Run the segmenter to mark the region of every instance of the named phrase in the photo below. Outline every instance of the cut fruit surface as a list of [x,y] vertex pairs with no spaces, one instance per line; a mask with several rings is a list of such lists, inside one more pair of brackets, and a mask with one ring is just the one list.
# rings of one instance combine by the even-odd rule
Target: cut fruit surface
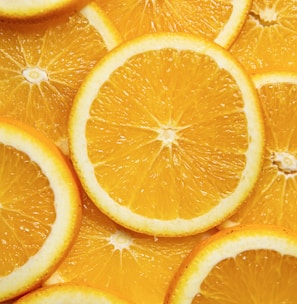
[[197,246],[184,261],[183,265],[178,270],[169,290],[165,303],[172,304],[206,304],[258,303],[296,303],[297,299],[296,289],[297,273],[297,235],[278,227],[264,226],[244,226],[222,231],[212,236]]
[[96,4],[92,3],[85,7],[77,14],[57,17],[33,23],[0,23],[0,115],[21,121],[32,126],[54,140],[64,153],[68,153],[67,129],[68,117],[72,102],[78,88],[85,76],[95,64],[101,58],[120,41],[118,34],[105,15]]
[[15,121],[0,119],[0,160],[1,164],[0,177],[1,183],[0,216],[1,221],[0,234],[0,302],[20,295],[37,285],[50,274],[68,251],[79,228],[81,216],[80,195],[74,174],[60,152],[52,142],[32,129]]
[[297,54],[296,49],[297,35],[296,0],[280,0],[276,1],[254,0],[245,24],[230,49],[231,52],[251,73],[261,69],[266,70],[288,69],[294,71],[297,67]]
[[243,0],[239,1],[225,0],[206,1],[192,0],[149,0],[145,1],[131,0],[98,0],[96,1],[114,23],[126,41],[144,34],[159,32],[185,32],[203,36],[218,43],[219,44],[226,47],[232,43],[238,34],[246,18],[252,3],[252,0]]
[[87,77],[76,96],[71,112],[69,124],[69,135],[72,160],[87,194],[102,211],[117,222],[130,229],[151,235],[166,236],[188,235],[204,231],[218,224],[236,210],[251,190],[258,177],[263,151],[263,124],[255,89],[249,77],[228,52],[214,43],[204,39],[185,34],[160,34],[146,35],[123,44],[106,55]]
[[88,2],[91,1],[83,0],[27,0],[14,0],[12,1],[0,0],[0,17],[1,19],[17,21],[15,20],[30,20],[48,17],[51,16],[67,12],[71,12],[71,13],[80,8]]
[[70,252],[55,272],[48,280],[45,284],[48,285],[61,282],[74,282],[87,284],[97,288],[108,290],[123,297],[132,303],[144,304],[159,303],[163,303],[169,284],[176,270],[183,260],[196,245],[203,239],[214,233],[217,230],[212,230],[198,235],[181,238],[158,238],[132,232],[121,227],[116,224],[100,212],[96,206],[85,196],[83,206],[83,215],[81,228],[76,241]]
[[36,290],[26,295],[14,302],[16,304],[50,304],[57,303],[86,304],[128,304],[128,302],[115,295],[103,290],[96,289],[85,285],[63,284],[59,284],[48,287],[44,287]]
[[297,114],[297,107],[296,103],[297,95],[297,73],[283,72],[276,72],[256,73],[253,79],[259,95],[264,116],[265,131],[266,135],[264,161],[259,180],[251,194],[236,214],[229,219],[223,226],[238,224],[249,224],[254,223],[271,224],[283,226],[295,231],[297,231],[297,225],[296,221],[297,211],[296,205],[297,195],[297,132],[296,128]]

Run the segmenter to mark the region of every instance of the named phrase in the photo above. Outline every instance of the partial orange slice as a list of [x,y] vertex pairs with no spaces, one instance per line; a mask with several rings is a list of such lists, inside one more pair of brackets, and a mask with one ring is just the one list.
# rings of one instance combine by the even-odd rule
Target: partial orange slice
[[254,0],[246,22],[229,51],[253,74],[256,70],[273,70],[282,69],[296,71],[297,65],[297,53],[296,49],[297,33],[296,4],[296,0],[282,0],[274,1]]
[[97,288],[104,289],[121,296],[132,303],[144,304],[163,303],[169,284],[175,272],[184,259],[195,246],[198,243],[203,239],[214,233],[216,230],[212,230],[198,235],[181,238],[161,238],[148,236],[132,232],[116,224],[100,212],[96,206],[85,196],[84,203],[82,225],[76,241],[70,252],[55,272],[46,283],[46,285],[62,282],[74,282],[87,284]]
[[106,55],[90,73],[82,85],[75,99],[70,117],[69,130],[72,160],[85,190],[97,206],[106,214],[120,224],[133,230],[152,235],[163,236],[183,236],[202,232],[218,224],[236,211],[251,190],[257,179],[262,159],[263,147],[263,124],[255,89],[249,77],[242,68],[227,51],[212,42],[192,35],[160,33],[144,36],[123,44]]
[[120,39],[116,31],[102,11],[93,3],[82,9],[79,13],[69,16],[62,16],[34,23],[0,23],[0,30],[0,115],[21,121],[34,127],[45,134],[54,141],[66,155],[68,153],[67,132],[68,115],[76,92],[82,81],[91,68],[111,49],[119,43]]
[[297,275],[297,235],[277,227],[255,227],[243,226],[217,233],[198,245],[185,260],[183,264],[177,272],[169,290],[165,304],[201,304],[254,303],[296,303],[297,299],[296,287]]
[[34,130],[20,123],[0,119],[0,159],[1,165],[0,176],[1,192],[0,217],[1,221],[0,232],[0,301],[11,299],[24,293],[36,286],[50,274],[65,255],[78,231],[81,216],[80,201],[80,195],[75,177],[67,162],[55,145]]
[[238,224],[258,223],[279,225],[297,231],[297,225],[296,221],[297,213],[297,208],[296,204],[297,198],[297,132],[296,128],[297,114],[297,107],[296,103],[297,95],[297,73],[283,72],[258,73],[254,77],[254,83],[257,88],[261,103],[264,116],[266,138],[265,145],[264,164],[260,174],[260,177],[253,191],[246,201],[234,216],[232,216],[223,226]]
[[9,0],[11,1],[4,0],[0,0],[0,19],[11,20],[30,20],[41,18],[49,17],[63,13],[67,13],[72,12],[80,8],[85,4],[91,1],[85,0],[29,0]]
[[144,34],[159,32],[185,32],[197,35],[202,35],[226,47],[232,43],[240,31],[247,16],[252,3],[252,0],[242,0],[238,1],[226,0],[204,1],[194,0],[161,0],[149,0],[145,1],[131,0],[127,1],[115,0],[97,0],[97,2],[107,14],[114,23],[126,41]]
[[128,304],[128,302],[113,294],[104,290],[97,289],[84,285],[64,284],[59,285],[55,285],[48,287],[44,287],[36,290],[26,295],[14,302],[16,304],[51,304],[55,303],[88,304]]

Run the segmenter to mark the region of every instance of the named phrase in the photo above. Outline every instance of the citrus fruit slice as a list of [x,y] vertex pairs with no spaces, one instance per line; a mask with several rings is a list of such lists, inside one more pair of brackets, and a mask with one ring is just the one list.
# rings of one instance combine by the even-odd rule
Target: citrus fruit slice
[[259,179],[251,194],[235,215],[230,218],[223,226],[238,224],[258,223],[280,225],[288,228],[297,232],[297,225],[296,221],[297,211],[296,205],[297,195],[296,191],[297,173],[297,132],[296,128],[297,114],[297,107],[296,103],[297,95],[297,73],[285,72],[268,72],[266,73],[257,73],[254,77],[254,82],[257,89],[264,115],[264,121],[266,137],[265,144],[264,162]]
[[245,24],[230,49],[231,53],[251,72],[262,69],[269,70],[285,69],[296,70],[297,66],[297,54],[296,50],[297,32],[296,5],[296,0],[290,0],[268,1],[258,0],[254,0]]
[[81,228],[75,243],[67,256],[54,273],[44,284],[48,285],[62,282],[83,283],[95,287],[108,290],[123,297],[132,303],[144,304],[163,303],[170,282],[178,267],[196,244],[216,231],[215,229],[198,235],[181,238],[160,238],[139,234],[128,230],[116,224],[100,212],[96,206],[84,195],[83,202],[83,215]]
[[18,304],[37,304],[44,303],[42,304],[63,303],[80,304],[84,303],[91,304],[128,304],[128,302],[113,294],[104,290],[96,289],[85,285],[63,284],[58,285],[54,285],[49,287],[44,287],[36,290],[22,297],[13,303]]
[[52,272],[67,252],[78,231],[81,217],[80,194],[73,171],[60,152],[52,142],[38,133],[33,129],[19,123],[1,119],[0,121],[1,189],[0,220],[1,218],[0,237],[0,301],[13,298],[36,286]]
[[151,0],[143,1],[131,0],[127,1],[115,0],[97,0],[97,2],[113,22],[121,33],[126,41],[144,34],[159,32],[185,32],[204,36],[226,47],[232,43],[240,31],[251,7],[252,1],[248,0],[235,1],[229,0],[201,1],[197,0],[161,0]]
[[165,304],[197,304],[210,303],[214,304],[241,303],[296,303],[297,299],[296,289],[297,273],[297,235],[275,227],[252,227],[244,226],[219,232],[198,245],[185,260],[172,281]]
[[41,18],[50,17],[53,15],[69,12],[73,12],[81,7],[89,1],[85,0],[29,0],[14,0],[12,1],[0,0],[0,17],[1,19],[17,21],[16,20],[30,20]]
[[0,23],[0,101],[0,115],[21,121],[34,127],[48,136],[67,154],[68,150],[67,137],[67,128],[68,116],[76,91],[87,73],[106,53],[118,43],[119,37],[103,12],[94,4],[90,4],[74,15],[54,18],[34,23]]
[[263,124],[255,89],[249,77],[228,52],[221,47],[210,41],[190,35],[178,33],[158,33],[140,37],[123,44],[106,55],[87,77],[76,96],[72,109],[69,122],[69,133],[72,162],[88,195],[103,212],[120,224],[135,231],[158,236],[184,236],[204,231],[218,224],[236,210],[251,190],[258,177],[263,151]]

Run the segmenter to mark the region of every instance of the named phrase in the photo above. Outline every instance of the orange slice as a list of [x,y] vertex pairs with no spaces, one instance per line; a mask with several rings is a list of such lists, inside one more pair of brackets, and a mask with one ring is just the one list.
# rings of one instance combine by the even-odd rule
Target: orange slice
[[94,287],[107,290],[124,298],[131,302],[140,304],[163,303],[169,284],[175,272],[184,259],[194,247],[198,243],[203,239],[214,233],[215,229],[198,235],[181,238],[160,238],[148,236],[129,231],[116,224],[100,212],[96,206],[85,196],[84,203],[82,225],[76,241],[70,252],[46,283],[46,285],[62,282],[72,282],[88,284]]
[[266,70],[289,69],[294,71],[297,67],[297,54],[296,50],[297,32],[296,5],[296,0],[282,0],[274,1],[254,0],[246,22],[231,48],[230,49],[231,53],[251,72],[262,69]]
[[283,72],[268,72],[266,73],[259,73],[254,76],[254,81],[261,103],[264,116],[266,138],[265,145],[264,164],[260,174],[260,177],[253,191],[246,201],[234,216],[232,216],[223,226],[238,224],[258,223],[279,225],[297,231],[297,222],[296,224],[297,210],[296,204],[297,196],[296,190],[297,174],[297,132],[296,128],[297,114],[297,107],[296,103],[297,95],[297,73]]
[[16,304],[37,304],[44,303],[42,304],[63,303],[80,304],[84,303],[91,304],[128,304],[128,302],[109,292],[97,289],[87,286],[83,285],[65,284],[55,285],[48,287],[44,287],[36,290],[26,295],[14,302]]
[[0,217],[1,221],[0,234],[0,302],[20,295],[36,286],[50,274],[65,255],[78,231],[81,216],[80,201],[80,195],[76,181],[72,171],[62,155],[52,142],[42,136],[33,129],[19,123],[0,119],[0,126],[1,182]]
[[217,233],[198,245],[185,260],[182,266],[177,272],[169,290],[165,304],[202,304],[211,303],[215,304],[228,303],[296,303],[297,299],[296,289],[297,273],[297,235],[275,227],[247,227],[243,226]]
[[13,20],[30,20],[47,17],[67,12],[72,12],[81,7],[89,1],[85,0],[29,0],[15,0],[11,1],[4,0],[0,0],[0,19]]
[[226,47],[232,43],[240,31],[253,1],[249,0],[234,1],[230,0],[202,1],[196,0],[169,0],[151,0],[143,1],[131,0],[127,1],[115,0],[97,0],[97,2],[107,14],[121,33],[126,41],[144,34],[159,32],[185,32],[197,35],[202,35]]
[[0,23],[0,101],[0,115],[21,121],[34,127],[48,136],[67,154],[68,153],[67,132],[68,115],[76,92],[82,81],[91,68],[112,48],[121,40],[104,13],[93,3],[85,7],[76,15],[60,17],[34,23]]
[[212,42],[192,35],[172,33],[146,35],[123,44],[106,55],[87,77],[75,98],[69,123],[69,131],[72,159],[81,181],[88,195],[103,212],[120,224],[135,231],[160,236],[184,236],[204,231],[218,224],[233,213],[247,196],[257,179],[262,159],[264,141],[262,119],[255,90],[249,77],[228,52]]

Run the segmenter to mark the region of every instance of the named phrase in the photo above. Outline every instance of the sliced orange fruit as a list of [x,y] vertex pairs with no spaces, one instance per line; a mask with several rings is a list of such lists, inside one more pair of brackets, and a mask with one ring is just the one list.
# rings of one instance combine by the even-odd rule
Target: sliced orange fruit
[[297,54],[296,50],[297,32],[296,5],[296,0],[280,0],[276,1],[254,0],[246,22],[237,38],[230,49],[231,53],[251,72],[262,69],[266,70],[289,69],[294,71],[297,67]]
[[1,192],[0,217],[1,221],[0,232],[0,302],[20,295],[36,286],[50,274],[68,251],[78,231],[81,217],[81,199],[76,179],[71,168],[55,145],[36,131],[18,122],[0,119],[0,157],[1,165],[0,176]]
[[68,282],[83,283],[98,288],[107,290],[124,298],[131,302],[140,304],[163,303],[169,284],[175,272],[184,259],[195,246],[198,243],[203,239],[214,233],[216,230],[212,230],[198,235],[181,238],[160,238],[139,234],[128,230],[116,224],[100,212],[96,206],[85,195],[84,200],[82,225],[76,241],[70,252],[60,265],[54,274],[47,280],[46,285],[50,285],[55,283]]
[[297,107],[296,103],[297,95],[297,73],[285,72],[268,72],[255,74],[254,81],[261,103],[264,116],[265,131],[266,135],[264,161],[259,180],[251,194],[235,215],[230,218],[223,226],[238,224],[258,223],[279,225],[297,231],[297,225],[296,221],[297,213],[296,203],[297,197],[296,189],[297,175],[297,132],[296,128],[297,114]]
[[97,0],[97,2],[107,14],[114,23],[126,41],[144,34],[159,32],[185,32],[204,36],[226,47],[232,43],[240,31],[247,16],[252,3],[251,0],[234,1],[230,0],[201,1],[197,0],[164,0],[149,0],[145,1],[131,0]]
[[18,304],[37,304],[44,303],[42,304],[63,303],[80,304],[84,303],[91,304],[128,304],[128,302],[117,296],[106,291],[93,288],[85,285],[63,284],[54,285],[53,286],[40,288],[22,297],[13,303]]
[[72,102],[77,90],[85,76],[95,64],[99,60],[120,41],[118,34],[105,15],[96,4],[92,3],[85,7],[78,14],[58,17],[34,23],[10,23],[1,22],[0,27],[0,115],[21,121],[34,127],[48,136],[67,154],[68,153],[67,132],[68,117]]
[[297,299],[296,287],[297,275],[297,235],[277,227],[243,226],[217,233],[198,245],[185,260],[183,264],[177,272],[171,284],[165,303],[170,304],[197,304],[210,303],[214,304],[229,303],[296,303]]
[[50,17],[57,14],[66,13],[72,12],[80,8],[85,4],[91,1],[85,0],[29,0],[14,0],[12,1],[0,0],[0,19],[11,20],[30,20],[41,18]]
[[210,41],[190,35],[178,33],[158,33],[140,37],[125,43],[107,54],[88,75],[75,98],[69,122],[69,134],[72,160],[87,194],[102,211],[118,223],[130,229],[147,234],[161,236],[183,236],[197,233],[210,229],[235,212],[251,190],[259,174],[263,150],[263,124],[255,89],[249,77],[242,68],[227,51]]

